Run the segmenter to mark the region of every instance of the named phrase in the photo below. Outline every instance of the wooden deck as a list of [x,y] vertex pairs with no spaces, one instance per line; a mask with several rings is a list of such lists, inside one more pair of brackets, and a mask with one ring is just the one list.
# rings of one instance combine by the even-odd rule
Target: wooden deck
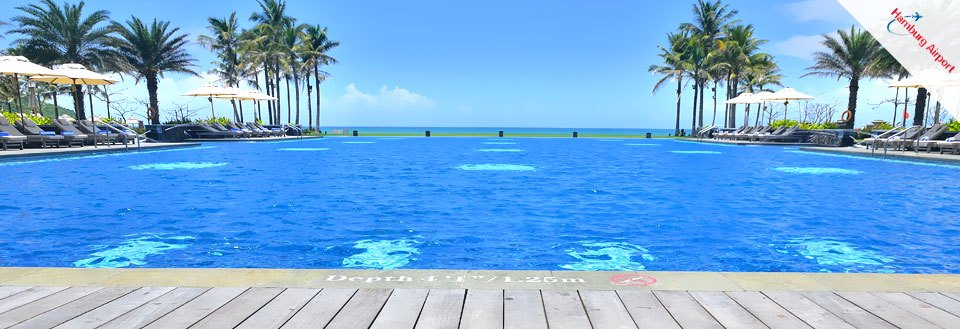
[[218,287],[172,287],[0,286],[0,327],[27,328],[396,328],[954,328],[960,327],[960,293],[932,292],[726,291],[584,290],[529,290],[334,288]]

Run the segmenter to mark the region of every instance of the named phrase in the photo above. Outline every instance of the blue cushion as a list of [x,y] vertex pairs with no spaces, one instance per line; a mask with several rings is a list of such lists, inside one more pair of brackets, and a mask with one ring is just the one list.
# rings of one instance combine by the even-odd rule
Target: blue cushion
[[0,132],[0,136],[10,136],[10,134],[6,132]]
[[74,135],[74,132],[70,130],[65,130],[60,134],[65,135]]
[[51,131],[44,131],[42,130],[38,133],[41,135],[56,135],[56,133]]
[[100,130],[96,133],[103,135],[108,135],[109,133],[109,131],[105,130]]

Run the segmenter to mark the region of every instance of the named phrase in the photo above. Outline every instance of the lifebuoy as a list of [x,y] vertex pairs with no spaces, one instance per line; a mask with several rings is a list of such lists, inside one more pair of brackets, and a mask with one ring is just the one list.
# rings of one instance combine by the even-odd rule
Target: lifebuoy
[[845,123],[849,123],[851,120],[853,116],[853,112],[847,110],[842,113],[841,120],[842,121]]

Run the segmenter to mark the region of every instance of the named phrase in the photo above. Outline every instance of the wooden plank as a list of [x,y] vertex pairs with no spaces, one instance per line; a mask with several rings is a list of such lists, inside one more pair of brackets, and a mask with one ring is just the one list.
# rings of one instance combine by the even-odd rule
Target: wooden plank
[[872,293],[881,298],[902,309],[921,317],[930,322],[945,328],[960,327],[960,318],[954,315],[913,297],[904,293],[879,293]]
[[356,289],[341,289],[327,288],[322,290],[288,321],[281,327],[286,329],[291,328],[299,329],[304,328],[321,328],[327,325],[341,310],[357,291]]
[[729,329],[740,328],[768,328],[762,322],[732,299],[723,292],[690,292],[694,299],[716,319],[720,324]]
[[552,329],[577,328],[590,328],[590,320],[587,316],[587,313],[577,291],[573,290],[543,290],[541,293],[547,321],[548,327]]
[[106,287],[77,299],[18,324],[12,328],[51,328],[61,324],[123,296],[137,289],[133,287]]
[[232,328],[238,325],[262,307],[272,300],[284,290],[283,288],[267,288],[255,287],[246,291],[195,324],[190,328]]
[[960,293],[954,293],[942,292],[940,293],[950,298],[955,300],[960,301]]
[[960,301],[955,300],[939,293],[927,292],[920,292],[916,293],[910,293],[910,295],[950,313],[954,315],[960,316]]
[[130,293],[95,309],[60,325],[57,329],[67,329],[94,328],[103,324],[159,297],[175,289],[174,287],[144,287]]
[[326,328],[332,329],[343,328],[366,328],[370,326],[392,292],[392,289],[360,289],[346,304],[343,308],[330,322]]
[[380,312],[370,329],[412,328],[415,326],[423,308],[429,292],[429,289],[395,289]]
[[615,291],[581,291],[580,296],[589,317],[590,322],[594,328],[608,328],[637,329],[638,327]]
[[215,287],[190,301],[146,326],[145,328],[185,328],[190,326],[199,321],[241,294],[249,288],[227,287]]
[[753,291],[744,291],[740,292],[726,292],[726,294],[769,327],[776,329],[809,329],[811,327],[775,302],[759,292]]
[[466,291],[462,289],[431,289],[423,306],[419,319],[417,320],[415,328],[420,329],[458,329]]
[[875,295],[868,292],[837,292],[836,294],[894,325],[898,327],[913,328],[937,328],[939,327],[909,312],[894,305]]
[[635,290],[619,290],[617,293],[625,307],[637,325],[646,328],[671,328],[680,329],[679,325],[670,314],[663,305],[651,291]]
[[3,313],[29,303],[67,289],[67,287],[34,287],[0,300],[0,313]]
[[853,326],[859,328],[868,328],[891,329],[896,327],[869,312],[831,292],[803,292],[800,294],[842,319]]
[[26,286],[0,286],[0,299],[2,299],[18,293],[22,292],[31,288],[32,287]]
[[765,295],[777,303],[814,328],[844,328],[853,329],[854,327],[835,315],[828,311],[796,292],[764,292]]
[[36,316],[65,304],[102,289],[102,287],[72,287],[61,291],[29,303],[4,313],[0,315],[0,327],[6,328],[30,319]]
[[503,290],[490,290],[468,289],[461,320],[460,329],[503,329],[504,322],[503,295]]
[[136,308],[110,321],[97,329],[115,329],[140,328],[156,320],[189,302],[206,292],[209,288],[178,288]]
[[290,288],[285,290],[275,298],[235,328],[279,328],[286,322],[314,297],[319,293],[320,289],[294,288]]
[[540,290],[504,290],[504,329],[520,328],[525,329],[548,329]]
[[[680,291],[655,291],[654,293],[668,311],[683,328],[723,328],[691,295],[686,292]],[[644,323],[638,323],[643,327]]]

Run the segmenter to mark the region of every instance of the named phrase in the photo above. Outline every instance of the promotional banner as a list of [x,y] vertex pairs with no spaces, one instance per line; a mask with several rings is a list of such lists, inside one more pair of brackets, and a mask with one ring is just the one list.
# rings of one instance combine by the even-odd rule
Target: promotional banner
[[960,2],[919,0],[881,1],[847,0],[837,0],[841,5],[895,57],[911,74],[910,81],[927,88],[932,95],[933,101],[940,101],[944,109],[954,117],[960,119],[960,69],[956,69],[960,61],[960,29],[957,21],[960,17]]

